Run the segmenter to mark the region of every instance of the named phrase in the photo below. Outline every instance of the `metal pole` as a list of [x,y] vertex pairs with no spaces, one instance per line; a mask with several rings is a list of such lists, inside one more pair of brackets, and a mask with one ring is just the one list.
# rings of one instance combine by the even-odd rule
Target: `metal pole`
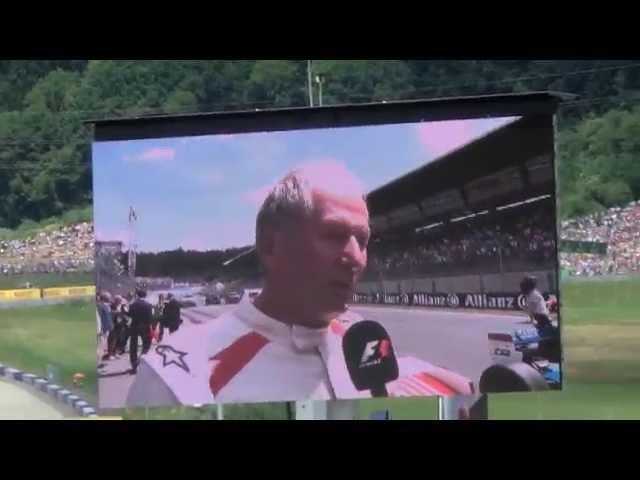
[[498,245],[499,266],[501,284],[503,292],[505,289],[504,270],[503,266],[502,249],[500,245]]
[[[326,419],[326,402],[317,405],[312,401],[309,400],[305,401],[295,401],[296,410],[295,415],[296,420]],[[308,85],[309,105],[313,108],[312,72],[311,60],[307,60]]]
[[[344,400],[318,401],[308,400],[306,401],[299,401],[295,402],[296,409],[295,414],[297,420],[337,420],[346,419],[353,420],[357,419],[358,413],[358,402],[355,400]],[[309,100],[310,106],[313,106],[311,65],[310,59],[308,62],[308,78]],[[319,85],[319,99],[320,107],[322,104],[322,92],[321,94],[322,83],[318,81]]]
[[218,403],[217,405],[216,403],[217,411],[217,419],[220,420],[224,420],[223,405]]
[[312,108],[313,106],[313,98],[312,77],[312,65],[311,60],[307,60],[307,64],[308,86],[309,104]]
[[[327,402],[316,402],[309,400],[305,401],[295,401],[296,410],[295,415],[296,420],[327,419]],[[308,84],[309,104],[313,108],[312,70],[312,61],[308,59],[307,64]]]
[[127,260],[128,273],[130,278],[135,278],[136,259],[135,244],[135,223],[137,220],[137,214],[132,206],[130,206],[128,222],[129,230],[129,242]]
[[251,247],[247,250],[226,261],[221,264],[226,267],[227,266],[238,259],[247,255],[251,253],[255,250],[255,246]]

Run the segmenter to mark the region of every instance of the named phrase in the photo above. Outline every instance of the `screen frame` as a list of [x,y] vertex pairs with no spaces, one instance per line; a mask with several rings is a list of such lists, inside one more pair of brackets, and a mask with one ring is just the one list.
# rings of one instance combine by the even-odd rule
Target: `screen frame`
[[[555,116],[561,103],[574,100],[577,96],[565,92],[539,92],[385,102],[313,107],[307,107],[203,113],[176,115],[146,115],[118,118],[89,120],[84,123],[94,126],[94,142],[122,141],[210,135],[284,131],[397,124],[519,116],[524,117],[547,117],[551,119],[551,125],[543,121],[545,127],[550,126],[553,132],[553,144],[552,164],[555,193],[552,197],[556,218],[555,238],[556,250],[556,285],[559,298],[560,290],[559,238],[557,208],[557,162],[556,135],[557,129]],[[563,324],[561,311],[559,314],[559,325],[562,339]],[[560,368],[560,382],[564,387],[564,368]],[[565,346],[561,343],[561,358]]]
[[506,94],[355,104],[315,107],[302,107],[275,109],[171,115],[144,116],[89,120],[85,122],[94,126],[94,142],[224,134],[292,130],[438,121],[510,116],[554,115],[561,102],[575,99],[575,95],[558,92],[533,92],[517,94]]

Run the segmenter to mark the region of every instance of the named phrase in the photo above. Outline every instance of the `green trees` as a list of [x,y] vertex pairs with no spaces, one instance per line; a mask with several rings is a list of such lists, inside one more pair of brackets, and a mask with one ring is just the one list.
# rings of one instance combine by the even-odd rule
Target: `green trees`
[[559,154],[558,163],[560,186],[560,209],[562,217],[570,217],[616,205],[620,205],[640,197],[640,106],[628,109],[613,109],[600,116],[592,115],[559,134]]
[[[0,61],[0,228],[14,228],[27,219],[38,221],[91,203],[90,130],[83,122],[88,119],[146,114],[171,114],[274,107],[303,106],[308,103],[306,60],[181,60],[175,61],[48,60],[44,61]],[[373,101],[545,90],[568,91],[596,101],[577,104],[561,112],[559,143],[560,207],[563,215],[575,215],[636,199],[640,196],[639,132],[640,69],[628,60],[579,61],[323,60],[314,60],[312,64],[313,75],[322,75],[323,104],[357,103]],[[314,81],[314,96],[316,105],[320,88]]]
[[394,60],[370,60],[358,61],[322,60],[313,62],[313,71],[318,74],[322,74],[324,78],[323,89],[323,104],[361,103],[368,101],[377,101],[410,98],[413,92],[412,82],[413,78],[411,69],[405,62]]
[[273,106],[281,107],[292,106],[303,106],[306,102],[306,62],[281,60],[263,60],[255,62],[248,80],[247,100],[263,104],[272,102]]

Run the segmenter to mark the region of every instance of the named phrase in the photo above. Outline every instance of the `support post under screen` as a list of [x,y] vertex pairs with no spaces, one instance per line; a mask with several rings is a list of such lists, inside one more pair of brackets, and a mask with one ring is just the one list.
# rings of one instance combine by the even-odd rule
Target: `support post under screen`
[[310,401],[300,401],[296,402],[296,420],[357,420],[358,416],[358,400]]
[[476,395],[462,395],[446,397],[439,397],[439,420],[488,420],[488,398],[486,394],[478,394]]

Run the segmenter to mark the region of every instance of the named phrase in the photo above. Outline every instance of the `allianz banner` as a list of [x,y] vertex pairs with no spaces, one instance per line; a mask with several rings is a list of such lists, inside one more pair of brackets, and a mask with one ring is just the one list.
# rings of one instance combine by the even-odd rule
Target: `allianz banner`
[[524,309],[526,300],[523,295],[516,293],[492,293],[488,294],[467,292],[459,293],[435,293],[416,292],[404,294],[354,294],[354,303],[413,306],[448,308],[479,309],[516,310]]

